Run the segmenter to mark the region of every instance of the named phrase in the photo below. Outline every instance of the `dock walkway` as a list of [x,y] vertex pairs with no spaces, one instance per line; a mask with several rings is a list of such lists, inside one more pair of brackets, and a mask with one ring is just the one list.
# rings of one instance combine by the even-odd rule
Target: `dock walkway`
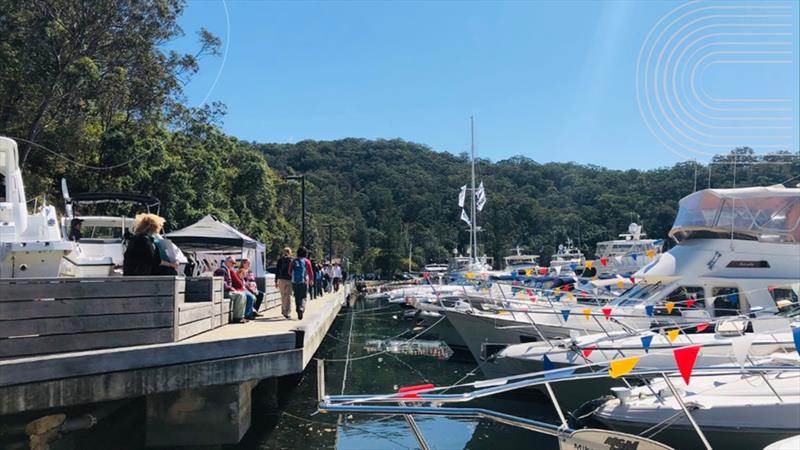
[[[273,300],[264,303],[270,308],[262,311],[263,316],[244,324],[219,323],[219,317],[201,317],[199,311],[207,311],[216,316],[222,307],[212,301],[193,304],[177,294],[173,305],[164,306],[164,310],[174,311],[174,319],[165,320],[174,326],[154,329],[154,333],[175,336],[173,342],[122,346],[48,354],[10,341],[44,339],[48,329],[58,329],[60,333],[75,333],[49,336],[53,339],[64,338],[101,339],[108,331],[81,334],[82,330],[71,328],[58,318],[28,319],[33,323],[14,326],[22,330],[32,329],[42,334],[0,336],[0,348],[23,349],[34,354],[0,359],[0,417],[40,410],[54,411],[59,408],[140,397],[148,399],[148,426],[160,431],[148,433],[148,445],[194,445],[194,438],[207,439],[196,428],[215,430],[202,422],[182,435],[174,417],[164,417],[175,403],[193,395],[203,396],[207,407],[212,405],[230,407],[233,397],[240,405],[236,429],[229,433],[213,432],[222,439],[219,443],[237,442],[249,426],[249,393],[259,381],[302,372],[313,356],[352,289],[351,285],[345,284],[338,293],[329,293],[320,298],[307,301],[303,321],[281,317],[279,302],[274,301],[274,290],[268,290]],[[31,310],[31,301],[5,298],[0,294],[0,312],[23,308]],[[74,298],[65,301],[57,298],[36,299],[37,307],[60,309],[59,302],[75,302]],[[185,337],[180,336],[191,327],[197,328],[202,321],[215,322],[216,327]],[[91,317],[82,323],[97,327],[96,321]],[[151,293],[143,291],[142,301],[150,301]],[[220,392],[225,394],[217,404],[207,399],[220,397]],[[115,328],[124,328],[124,318],[116,323]],[[162,432],[162,428],[176,431],[171,434]],[[11,322],[0,317],[0,325]],[[179,294],[188,297],[190,288]],[[208,415],[199,410],[197,416]],[[110,304],[114,299],[103,299]],[[113,332],[127,333],[124,329]]]

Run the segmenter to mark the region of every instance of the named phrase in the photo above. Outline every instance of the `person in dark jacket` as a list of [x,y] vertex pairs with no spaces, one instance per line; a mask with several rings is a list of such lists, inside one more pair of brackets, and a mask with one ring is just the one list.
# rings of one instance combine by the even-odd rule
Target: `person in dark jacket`
[[281,298],[281,311],[284,318],[290,319],[292,296],[292,283],[290,273],[290,268],[292,260],[292,249],[288,247],[284,248],[281,256],[278,260],[276,266],[275,281],[275,285],[279,290]]
[[138,214],[135,219],[133,227],[133,237],[129,240],[124,254],[123,265],[123,276],[143,276],[176,274],[177,263],[162,260],[158,246],[158,238],[163,225],[164,219],[154,214]]

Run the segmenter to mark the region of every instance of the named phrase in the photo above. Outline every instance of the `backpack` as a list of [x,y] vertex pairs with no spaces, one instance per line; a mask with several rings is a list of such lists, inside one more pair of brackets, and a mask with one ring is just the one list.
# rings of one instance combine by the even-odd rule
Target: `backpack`
[[292,267],[292,284],[304,284],[306,281],[307,273],[306,262],[305,258],[298,258],[291,261]]

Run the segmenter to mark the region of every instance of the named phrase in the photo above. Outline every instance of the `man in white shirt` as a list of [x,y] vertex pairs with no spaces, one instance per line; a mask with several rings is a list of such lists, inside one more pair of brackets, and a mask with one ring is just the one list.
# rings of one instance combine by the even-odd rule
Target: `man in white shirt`
[[338,292],[339,287],[342,280],[342,273],[341,268],[338,263],[334,263],[332,269],[331,267],[334,290],[334,292]]

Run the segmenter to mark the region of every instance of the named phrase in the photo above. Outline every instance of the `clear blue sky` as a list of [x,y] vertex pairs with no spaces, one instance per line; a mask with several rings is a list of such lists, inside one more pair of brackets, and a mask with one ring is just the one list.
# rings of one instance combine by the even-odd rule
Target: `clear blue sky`
[[[425,144],[438,151],[462,152],[469,149],[469,115],[475,115],[478,155],[495,161],[520,154],[541,162],[574,161],[616,168],[649,168],[667,165],[692,157],[702,161],[711,153],[744,144],[763,152],[779,148],[798,152],[798,2],[772,2],[776,9],[743,8],[740,1],[734,9],[707,8],[713,3],[703,1],[687,6],[675,1],[473,2],[284,2],[228,1],[227,6],[221,1],[190,0],[180,23],[187,35],[169,46],[186,52],[195,47],[195,31],[202,25],[223,39],[224,58],[203,58],[200,73],[185,89],[191,104],[220,100],[228,106],[223,129],[239,138],[263,142],[294,142],[305,139],[370,138],[399,138]],[[655,89],[678,86],[660,98]],[[670,77],[653,78],[660,66]]]

